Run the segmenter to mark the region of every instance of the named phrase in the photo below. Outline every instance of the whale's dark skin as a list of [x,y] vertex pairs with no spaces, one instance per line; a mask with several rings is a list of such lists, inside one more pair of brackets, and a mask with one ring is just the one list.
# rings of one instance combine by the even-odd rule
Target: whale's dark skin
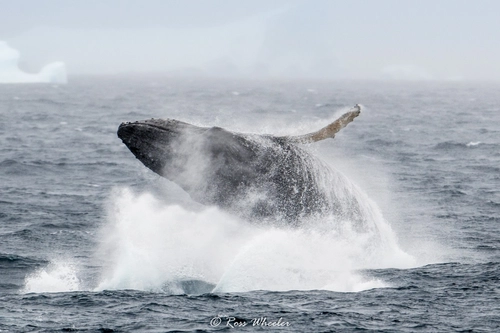
[[306,216],[328,213],[339,209],[334,201],[328,187],[324,182],[330,170],[326,165],[297,145],[331,137],[359,114],[359,107],[332,124],[317,132],[307,135],[295,137],[279,137],[268,135],[255,135],[231,132],[218,127],[200,127],[172,119],[155,119],[123,123],[119,127],[117,135],[136,157],[146,166],[156,173],[174,182],[186,191],[194,200],[207,205],[215,205],[245,218],[282,220],[294,222]]

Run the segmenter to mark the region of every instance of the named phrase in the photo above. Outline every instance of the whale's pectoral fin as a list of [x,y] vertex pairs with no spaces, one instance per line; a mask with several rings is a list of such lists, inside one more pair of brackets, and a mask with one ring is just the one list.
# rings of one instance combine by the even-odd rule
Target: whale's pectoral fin
[[334,138],[336,133],[346,126],[351,122],[360,114],[361,110],[361,106],[357,103],[354,107],[335,121],[327,126],[315,132],[303,135],[295,136],[285,136],[280,138],[288,140],[295,143],[300,143],[304,144],[311,143],[323,140],[329,138]]

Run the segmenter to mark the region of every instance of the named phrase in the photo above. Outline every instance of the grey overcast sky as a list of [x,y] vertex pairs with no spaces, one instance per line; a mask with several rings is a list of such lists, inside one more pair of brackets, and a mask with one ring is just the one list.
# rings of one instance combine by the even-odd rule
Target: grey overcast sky
[[494,0],[292,0],[176,0],[94,0],[78,1],[56,0],[0,0],[0,38],[21,52],[20,67],[28,71],[37,71],[43,64],[53,61],[65,61],[69,74],[169,73],[179,75],[199,75],[241,77],[267,77],[341,79],[475,80],[500,80],[500,1]]

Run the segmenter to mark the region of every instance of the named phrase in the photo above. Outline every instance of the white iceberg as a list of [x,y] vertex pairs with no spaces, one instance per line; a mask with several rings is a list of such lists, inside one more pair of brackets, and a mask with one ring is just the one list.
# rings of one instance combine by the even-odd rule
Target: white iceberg
[[0,83],[39,83],[37,82],[46,83],[67,83],[66,65],[62,62],[53,62],[43,67],[39,73],[35,74],[26,73],[19,69],[18,62],[20,55],[18,51],[8,46],[7,42],[0,41]]

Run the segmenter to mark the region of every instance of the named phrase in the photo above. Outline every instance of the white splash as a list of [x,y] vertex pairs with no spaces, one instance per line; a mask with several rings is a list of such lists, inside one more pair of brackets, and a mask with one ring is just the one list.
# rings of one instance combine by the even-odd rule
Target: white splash
[[64,62],[53,62],[43,67],[39,73],[33,74],[26,73],[18,68],[18,62],[20,55],[18,51],[10,47],[6,42],[0,41],[0,83],[67,83],[66,68]]
[[24,293],[61,292],[75,291],[80,290],[80,281],[77,276],[77,268],[72,263],[64,261],[58,261],[51,263],[46,267],[42,268],[27,276],[25,280],[25,284],[23,290],[20,291]]
[[[344,224],[337,228],[330,228],[332,221],[317,222],[314,227],[298,228],[280,228],[269,226],[258,226],[244,222],[213,207],[194,212],[180,206],[164,203],[149,193],[135,194],[126,188],[114,193],[108,215],[108,224],[103,228],[101,249],[99,255],[108,259],[96,290],[111,289],[131,289],[161,291],[172,293],[183,292],[175,287],[177,281],[200,280],[213,285],[216,292],[238,292],[263,289],[280,291],[321,289],[339,291],[355,291],[388,286],[383,281],[365,276],[359,271],[365,268],[408,267],[414,264],[414,259],[398,248],[389,226],[377,224],[379,229],[361,233]],[[374,243],[374,232],[383,233],[379,243]]]
[[215,208],[208,208],[201,212],[189,211],[177,205],[166,205],[148,193],[135,196],[130,190],[124,189],[115,194],[108,213],[109,224],[103,228],[100,255],[110,259],[96,290],[111,289],[162,290],[176,281],[188,279],[196,279],[211,283],[215,283],[231,261],[231,257],[240,246],[244,245],[246,239],[251,233],[248,227],[231,217]]

